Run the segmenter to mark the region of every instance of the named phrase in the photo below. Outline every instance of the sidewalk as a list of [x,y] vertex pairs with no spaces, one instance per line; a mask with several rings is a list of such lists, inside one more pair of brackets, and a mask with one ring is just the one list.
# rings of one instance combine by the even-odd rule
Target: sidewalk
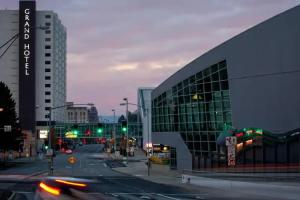
[[[150,176],[148,176],[148,168],[146,164],[147,160],[147,158],[145,154],[142,149],[137,149],[135,152],[135,156],[133,157],[128,157],[128,160],[127,167],[124,167],[112,168],[112,170],[129,175],[135,176],[146,180],[158,183],[171,185],[180,186],[184,186],[181,182],[181,174],[179,171],[175,170],[170,170],[168,165],[165,165],[151,164],[150,172]],[[123,159],[123,156],[121,156],[117,159]]]

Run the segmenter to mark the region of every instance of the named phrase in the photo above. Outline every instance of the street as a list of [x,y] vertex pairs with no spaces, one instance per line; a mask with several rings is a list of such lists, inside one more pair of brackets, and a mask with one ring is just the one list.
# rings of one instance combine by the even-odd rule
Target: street
[[[67,163],[67,158],[71,155],[60,154],[55,157],[54,166],[54,176],[72,176],[95,180],[89,192],[94,196],[106,199],[138,199],[142,198],[151,199],[193,199],[197,197],[200,199],[206,195],[198,191],[159,184],[151,182],[135,177],[116,172],[109,168],[105,162],[106,160],[98,157],[97,155],[106,155],[101,153],[102,145],[85,145],[87,146],[78,147],[73,154],[77,159],[77,161],[74,167]],[[42,177],[47,175],[47,161],[43,160],[32,164],[27,164],[26,168],[22,167],[9,169],[1,172],[0,189],[5,190],[11,190],[16,192],[15,199],[33,199],[35,190],[38,182]]]
[[[72,166],[67,162],[68,157],[72,155],[60,154],[55,157],[54,164],[54,176],[75,177],[89,179],[94,181],[90,186],[88,193],[98,199],[189,199],[240,199],[241,195],[245,199],[283,199],[284,193],[280,196],[268,195],[267,191],[263,189],[267,185],[253,184],[250,187],[248,182],[231,181],[229,186],[224,187],[225,182],[221,179],[210,179],[202,178],[200,185],[196,186],[191,184],[180,184],[180,176],[176,185],[171,179],[165,184],[144,180],[148,177],[140,177],[137,175],[128,175],[116,171],[108,166],[111,161],[107,156],[107,154],[102,152],[103,145],[86,145],[76,148],[72,154],[76,158],[77,162]],[[7,190],[15,192],[14,199],[33,199],[37,185],[42,178],[48,175],[48,164],[46,159],[42,161],[38,161],[26,163],[21,163],[19,167],[16,166],[5,170],[0,170],[0,189],[3,191]],[[297,199],[297,193],[291,189],[291,195],[288,199]],[[275,188],[271,185],[267,188],[271,190],[277,190],[280,194],[280,187]],[[124,166],[120,161],[118,167]]]

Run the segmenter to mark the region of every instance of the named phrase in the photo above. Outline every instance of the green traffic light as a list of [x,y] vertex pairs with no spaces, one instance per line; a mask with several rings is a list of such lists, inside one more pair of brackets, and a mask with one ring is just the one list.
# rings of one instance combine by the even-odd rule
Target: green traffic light
[[125,132],[127,131],[127,128],[126,127],[122,127],[122,131]]
[[48,146],[45,146],[46,151],[48,148]]
[[101,128],[97,129],[97,133],[102,133],[103,131],[103,129],[99,129]]
[[76,135],[78,135],[79,131],[78,133],[78,130],[73,130],[73,133]]

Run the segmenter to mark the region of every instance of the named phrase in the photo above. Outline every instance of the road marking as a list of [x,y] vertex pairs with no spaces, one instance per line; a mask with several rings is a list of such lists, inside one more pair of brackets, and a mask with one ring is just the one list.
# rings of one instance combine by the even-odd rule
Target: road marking
[[144,175],[138,174],[134,175],[138,177],[140,177]]
[[8,199],[9,200],[13,200],[16,194],[16,192],[12,191],[12,193]]
[[91,163],[87,164],[92,166],[93,165],[97,165],[94,163]]
[[14,191],[15,193],[22,194],[30,194],[35,192],[31,192],[21,191]]
[[139,198],[144,199],[151,199],[151,197],[147,196],[142,196]]
[[107,164],[105,163],[103,163],[103,166],[107,168]]
[[155,195],[159,196],[169,199],[176,200],[180,200],[180,199],[172,197],[171,197],[164,195],[156,193],[158,194]]

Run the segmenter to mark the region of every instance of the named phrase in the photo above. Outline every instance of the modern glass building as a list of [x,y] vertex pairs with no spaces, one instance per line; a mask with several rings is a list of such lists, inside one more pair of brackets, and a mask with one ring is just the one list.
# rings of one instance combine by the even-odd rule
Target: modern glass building
[[233,127],[239,129],[250,127],[257,127],[275,133],[283,133],[300,127],[300,94],[291,89],[300,83],[300,70],[299,57],[300,47],[300,27],[299,23],[300,15],[300,6],[297,6],[251,28],[214,48],[191,62],[175,73],[152,91],[152,142],[171,146],[171,164],[178,169],[192,169],[211,164],[213,160],[217,160],[220,152],[216,140],[221,133]]
[[153,100],[153,132],[179,132],[182,138],[193,155],[200,156],[208,156],[209,152],[216,151],[216,138],[219,132],[223,130],[225,125],[232,125],[229,93],[228,78],[226,60],[223,60],[200,71],[174,85],[172,88],[164,92]]

